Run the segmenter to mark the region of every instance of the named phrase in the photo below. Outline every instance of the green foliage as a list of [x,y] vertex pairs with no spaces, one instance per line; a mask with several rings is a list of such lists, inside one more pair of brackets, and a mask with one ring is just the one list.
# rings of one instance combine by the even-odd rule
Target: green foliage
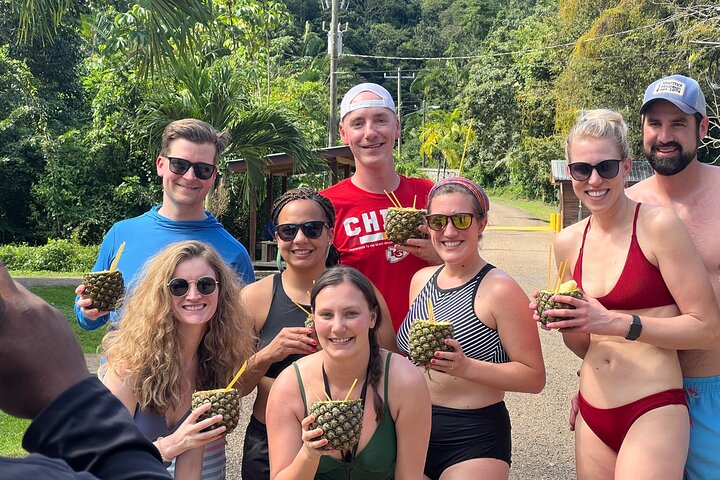
[[99,246],[86,246],[61,239],[49,239],[45,245],[39,246],[30,246],[26,244],[18,244],[0,245],[0,259],[9,270],[23,270],[65,272],[84,272],[92,270],[99,251]]
[[[297,173],[311,184],[324,176],[322,168],[307,152],[326,143],[328,100],[326,33],[320,26],[330,17],[317,0],[282,2],[278,0],[145,0],[86,2],[75,0],[0,0],[0,176],[6,180],[0,194],[0,242],[44,243],[45,238],[68,238],[83,244],[96,244],[114,221],[139,214],[162,198],[154,167],[161,129],[171,120],[189,116],[205,119],[218,128],[228,128],[235,138],[225,158],[248,160],[247,175],[229,174],[221,161],[221,179],[212,200],[212,209],[237,238],[247,239],[249,208],[265,196],[264,154],[286,150],[300,160]],[[457,163],[465,140],[456,127],[474,123],[463,171],[484,185],[536,198],[551,198],[546,174],[551,158],[562,158],[562,138],[582,108],[608,107],[621,110],[629,121],[635,157],[640,155],[638,107],[644,87],[652,80],[668,73],[684,73],[699,79],[708,97],[712,128],[700,158],[711,161],[720,155],[717,99],[706,81],[714,50],[692,42],[720,38],[720,14],[714,1],[655,2],[650,0],[506,0],[370,0],[349,3],[339,14],[343,30],[343,51],[338,68],[338,94],[361,81],[375,81],[396,92],[397,82],[383,74],[412,71],[417,77],[401,80],[403,141],[398,167],[408,173],[425,164]],[[436,117],[433,111],[458,112],[450,123]],[[462,58],[425,60],[416,57],[458,56]]]
[[28,68],[25,62],[11,58],[7,47],[0,47],[0,178],[4,178],[3,187],[0,191],[0,242],[7,242],[24,238],[30,229],[28,218],[30,214],[30,190],[38,178],[43,165],[42,155],[38,143],[39,128],[42,123],[45,113],[37,93],[37,81]]
[[74,311],[74,304],[76,296],[75,291],[76,286],[33,286],[30,290],[51,305],[56,308],[64,315],[74,332],[85,354],[95,354],[99,353],[98,347],[100,346],[102,339],[107,332],[107,328],[100,328],[89,331],[82,329],[77,322]]
[[401,174],[409,177],[424,178],[428,178],[427,174],[425,173],[417,163],[408,161],[401,162],[396,162],[396,171]]

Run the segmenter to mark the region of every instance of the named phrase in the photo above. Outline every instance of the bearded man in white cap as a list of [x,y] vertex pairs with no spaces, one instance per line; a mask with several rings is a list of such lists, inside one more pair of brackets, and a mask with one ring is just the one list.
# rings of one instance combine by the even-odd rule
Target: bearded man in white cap
[[341,263],[358,269],[372,281],[385,297],[392,317],[393,326],[396,332],[408,311],[410,280],[416,271],[431,264],[439,264],[440,260],[428,239],[409,239],[406,245],[397,245],[383,237],[385,214],[392,204],[385,192],[394,194],[403,206],[424,208],[433,182],[425,179],[405,177],[396,172],[393,157],[394,144],[400,135],[400,125],[393,99],[386,89],[374,83],[364,83],[351,88],[342,99],[339,130],[342,142],[349,146],[354,156],[356,170],[353,176],[321,192],[331,200],[336,211],[334,244],[341,253]]
[[[704,96],[696,80],[680,75],[673,75],[655,81],[647,88],[640,112],[642,116],[643,146],[648,160],[655,172],[653,176],[629,188],[627,193],[633,200],[672,208],[685,224],[704,262],[719,305],[720,303],[720,217],[717,210],[720,205],[720,168],[699,162],[697,154],[701,139],[707,135],[709,124]],[[720,479],[720,452],[717,447],[720,442],[720,343],[712,350],[682,350],[678,352],[683,374],[691,421],[689,452],[684,479]]]

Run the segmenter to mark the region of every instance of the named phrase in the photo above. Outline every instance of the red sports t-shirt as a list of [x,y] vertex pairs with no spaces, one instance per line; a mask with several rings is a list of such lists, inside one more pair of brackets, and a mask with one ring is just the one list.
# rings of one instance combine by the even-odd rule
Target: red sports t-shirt
[[[321,192],[330,199],[336,211],[335,234],[333,242],[341,253],[341,263],[356,268],[368,277],[383,295],[387,303],[392,317],[393,327],[397,331],[409,308],[409,286],[414,273],[429,264],[425,261],[413,255],[395,248],[392,241],[384,239],[384,220],[387,210],[392,204],[385,194],[377,194],[364,191],[352,184],[351,179],[347,179]],[[430,190],[433,184],[430,180],[400,176],[400,186],[393,192],[403,207],[412,207],[414,199],[417,208],[425,208]]]

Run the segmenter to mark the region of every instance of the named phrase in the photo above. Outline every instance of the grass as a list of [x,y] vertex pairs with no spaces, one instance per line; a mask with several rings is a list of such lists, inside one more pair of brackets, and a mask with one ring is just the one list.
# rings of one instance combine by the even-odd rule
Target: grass
[[[85,353],[95,353],[106,330],[102,328],[91,331],[86,331],[78,327],[74,312],[75,286],[49,286],[47,287],[32,287],[31,291],[52,305],[59,309],[66,318],[73,329]],[[17,457],[24,457],[27,453],[21,446],[22,437],[29,424],[28,420],[17,419],[0,411],[0,456]],[[21,276],[14,272],[12,276]]]
[[38,286],[31,288],[31,291],[42,298],[50,304],[59,309],[62,314],[67,318],[70,325],[73,329],[81,345],[84,352],[93,354],[97,353],[97,348],[107,330],[103,327],[90,331],[86,331],[78,326],[74,311],[75,287],[69,286]]
[[530,200],[519,198],[517,198],[507,194],[494,194],[494,193],[488,196],[492,202],[496,201],[500,203],[518,208],[541,220],[549,222],[551,214],[557,211],[556,205],[548,204],[538,200]]
[[21,446],[22,437],[29,424],[28,420],[14,418],[0,411],[0,444],[0,456],[15,457],[13,458],[23,457],[28,454]]
[[10,275],[13,277],[82,277],[86,272],[70,272],[62,271],[64,272],[46,271],[20,270],[9,270]]

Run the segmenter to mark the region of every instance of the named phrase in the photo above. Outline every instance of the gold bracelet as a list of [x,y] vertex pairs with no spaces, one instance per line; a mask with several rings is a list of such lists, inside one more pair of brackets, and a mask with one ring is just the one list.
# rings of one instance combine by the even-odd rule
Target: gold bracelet
[[165,437],[161,436],[156,439],[156,447],[161,456],[162,461],[166,464],[170,464],[173,461],[174,457],[170,458],[166,456],[160,443],[164,438]]

